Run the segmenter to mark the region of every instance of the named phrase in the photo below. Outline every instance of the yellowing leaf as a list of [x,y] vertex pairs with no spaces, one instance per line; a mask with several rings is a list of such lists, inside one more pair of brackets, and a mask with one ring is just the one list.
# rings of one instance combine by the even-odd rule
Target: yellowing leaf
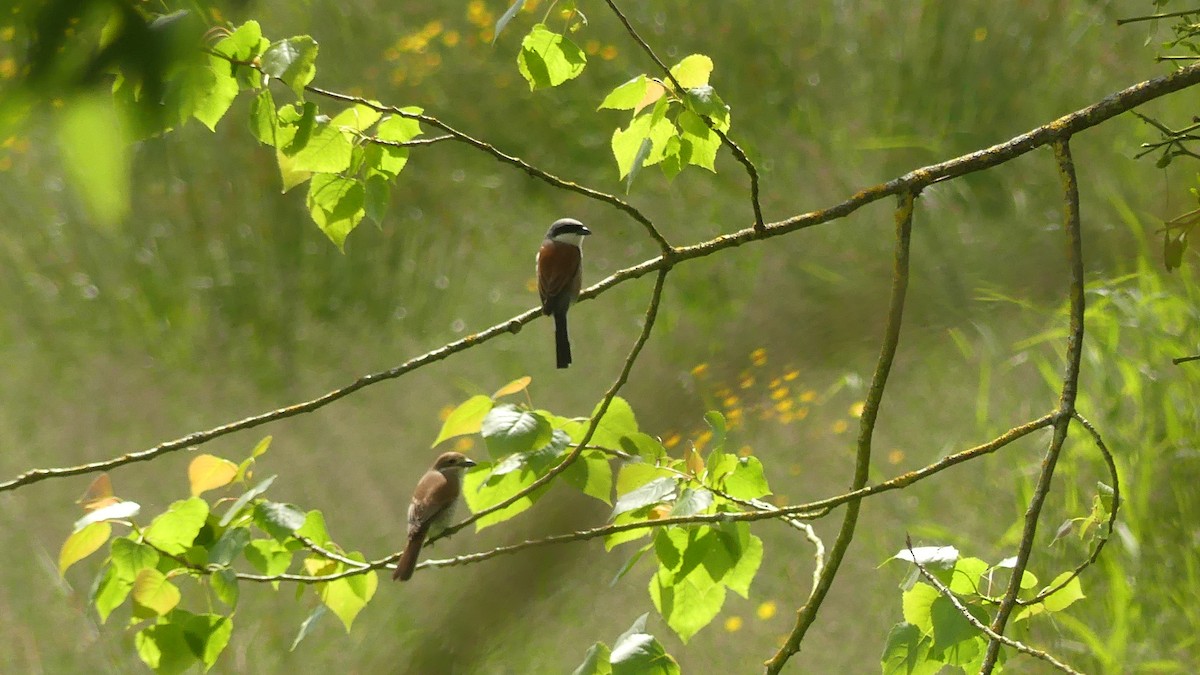
[[167,579],[165,575],[154,568],[145,568],[140,571],[135,580],[131,594],[134,601],[161,616],[172,610],[179,603],[181,596],[179,589]]
[[66,539],[59,554],[59,565],[60,575],[64,575],[66,570],[72,565],[95,552],[107,541],[112,531],[111,525],[107,522],[97,522],[89,525],[75,532]]
[[194,459],[190,464],[188,470],[188,475],[191,488],[191,495],[195,497],[206,491],[225,486],[232,482],[238,473],[238,466],[231,461],[208,454],[202,454]]
[[634,110],[635,115],[645,108],[656,103],[665,93],[666,89],[660,81],[656,80],[649,80],[646,85],[645,96],[635,105]]
[[705,463],[701,457],[700,452],[694,447],[690,447],[685,453],[685,460],[690,473],[695,476],[701,476],[705,469]]
[[497,399],[501,397],[518,393],[526,389],[533,379],[529,376],[525,376],[512,381],[501,388],[492,395],[492,399]]
[[108,473],[102,473],[94,479],[85,492],[76,503],[81,504],[85,509],[90,510],[103,507],[115,502],[114,494]]

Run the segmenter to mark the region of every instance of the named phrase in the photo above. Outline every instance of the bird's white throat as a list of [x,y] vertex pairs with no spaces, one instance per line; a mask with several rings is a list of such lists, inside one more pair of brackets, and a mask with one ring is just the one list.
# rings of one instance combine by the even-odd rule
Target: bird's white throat
[[553,237],[554,241],[560,242],[573,245],[581,249],[584,237],[584,235],[577,233],[561,233]]

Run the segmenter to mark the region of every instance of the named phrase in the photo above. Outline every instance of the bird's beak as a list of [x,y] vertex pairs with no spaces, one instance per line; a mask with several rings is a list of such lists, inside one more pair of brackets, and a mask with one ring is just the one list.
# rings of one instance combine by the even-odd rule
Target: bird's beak
[[593,232],[589,229],[585,226],[581,226],[582,234],[585,235],[589,235]]
[[464,466],[468,468],[476,466],[477,462],[468,458],[464,458],[464,463],[463,461]]

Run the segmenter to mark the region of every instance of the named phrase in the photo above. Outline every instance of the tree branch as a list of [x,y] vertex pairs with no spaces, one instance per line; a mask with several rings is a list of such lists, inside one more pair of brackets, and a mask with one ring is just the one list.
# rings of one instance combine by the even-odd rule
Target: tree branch
[[[1000,144],[940,163],[916,169],[893,180],[863,189],[840,203],[822,210],[805,213],[765,226],[761,231],[751,227],[679,248],[618,271],[580,293],[580,300],[593,298],[618,285],[657,271],[755,241],[761,241],[843,218],[880,199],[907,190],[917,191],[935,182],[976,172],[1004,163],[1038,148],[1100,124],[1143,103],[1200,83],[1200,64],[1193,64],[1165,76],[1142,82],[1115,93],[1096,103]],[[130,463],[151,460],[161,455],[205,443],[225,435],[316,410],[366,386],[394,378],[506,333],[518,333],[523,325],[542,315],[536,307],[484,330],[416,357],[394,368],[362,376],[350,384],[313,399],[184,436],[146,449],[95,462],[65,467],[32,469],[0,484],[0,493],[45,480],[105,471]],[[358,102],[353,96],[343,99]]]
[[[869,473],[873,434],[891,367],[898,346],[908,285],[910,244],[915,194],[910,191],[902,194],[895,215],[895,247],[892,284],[888,314],[880,353],[860,418],[860,431],[858,439],[852,490],[858,490],[866,485]],[[765,663],[766,673],[773,675],[779,672],[793,654],[797,652],[807,631],[812,624],[854,536],[861,503],[860,498],[849,502],[839,533],[827,558],[825,567],[809,598],[798,611],[795,626],[775,655]]]
[[[1055,141],[1053,148],[1063,186],[1065,206],[1064,211],[1064,225],[1070,285],[1070,325],[1066,353],[1066,363],[1059,405],[1054,424],[1054,432],[1042,463],[1042,470],[1025,515],[1024,527],[1010,581],[990,628],[994,633],[1002,634],[1016,602],[1024,572],[1028,565],[1043,505],[1050,490],[1053,473],[1075,412],[1075,403],[1081,360],[1085,304],[1078,188],[1075,170],[1070,152],[1068,136]],[[980,671],[981,675],[989,675],[995,666],[1002,641],[993,638],[989,642]]]

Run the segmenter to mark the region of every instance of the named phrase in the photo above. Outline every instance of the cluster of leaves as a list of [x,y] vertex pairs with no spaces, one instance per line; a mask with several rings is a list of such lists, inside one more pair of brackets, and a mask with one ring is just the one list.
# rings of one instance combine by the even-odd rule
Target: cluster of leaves
[[[625,180],[627,190],[642,167],[660,165],[667,178],[673,178],[689,165],[699,166],[715,172],[715,158],[722,141],[718,132],[728,132],[731,123],[729,109],[708,83],[714,64],[706,55],[692,54],[671,67],[667,79],[641,74],[612,90],[601,104],[599,109],[632,110],[632,118],[628,126],[614,130],[611,143],[620,178]],[[586,54],[565,34],[557,33],[544,23],[537,23],[523,39],[517,68],[533,90],[555,87],[579,76],[587,66]],[[573,1],[559,10],[573,32],[586,23]],[[497,23],[497,35],[524,5],[523,0],[517,0]]]
[[[659,440],[640,431],[629,403],[614,397],[581,455],[562,473],[564,481],[587,495],[613,505],[610,520],[615,525],[646,523],[661,519],[740,511],[770,492],[759,459],[725,452],[725,421],[716,411],[706,414],[714,438],[707,459],[691,448],[683,458],[671,458]],[[745,597],[762,560],[763,544],[744,521],[707,524],[676,524],[656,528],[640,526],[607,535],[606,549],[652,536],[652,540],[634,552],[616,579],[624,575],[651,549],[659,565],[648,586],[651,599],[670,627],[685,641],[718,616],[729,589]],[[458,435],[480,433],[491,457],[466,475],[463,494],[474,512],[500,504],[520,493],[562,461],[587,432],[588,419],[566,418],[521,404],[497,403],[500,397],[523,389],[529,378],[522,378],[490,396],[476,395],[450,413],[434,445]],[[547,485],[476,521],[477,530],[506,520],[528,508],[549,489]],[[615,482],[612,459],[621,459]]]
[[[977,672],[986,652],[988,637],[964,615],[950,598],[933,585],[924,581],[915,565],[902,587],[903,621],[893,626],[888,635],[881,661],[883,674],[901,673],[916,675],[940,673],[947,667],[954,668],[953,672]],[[1008,558],[994,565],[974,557],[962,557],[954,547],[929,546],[902,550],[892,559],[919,564],[943,585],[978,623],[985,626],[991,622],[991,612],[997,608],[1000,594],[1008,584],[1008,575],[1003,571],[1013,568],[1016,558]],[[1084,597],[1078,576],[1071,578],[1072,572],[1063,572],[1049,584],[1039,589],[1039,581],[1033,573],[1026,570],[1021,578],[1019,599],[1032,599],[1053,590],[1039,601],[1021,607],[1013,616],[1013,622],[1018,624],[1039,615],[1059,612]],[[994,673],[1001,671],[1005,652],[1001,651]]]
[[[301,538],[351,561],[365,561],[359,552],[343,552],[329,537],[321,511],[303,511],[292,505],[270,501],[263,496],[276,477],[270,476],[250,486],[256,461],[271,443],[268,436],[239,464],[207,454],[197,456],[187,468],[191,497],[174,503],[144,526],[133,518],[141,511],[138,504],[114,496],[107,474],[94,481],[82,503],[88,513],[76,523],[74,532],[66,539],[59,556],[60,573],[108,544],[108,553],[92,586],[90,598],[102,623],[107,621],[118,608],[129,605],[129,626],[135,630],[135,647],[143,662],[158,673],[181,673],[197,663],[211,669],[229,641],[240,593],[239,574],[233,566],[242,560],[263,575],[280,575],[297,567],[306,576],[324,576],[346,571],[350,566],[312,550]],[[355,617],[375,593],[378,575],[370,571],[333,580],[309,583],[317,603],[312,619],[332,610],[349,631]],[[236,486],[245,489],[239,496],[224,496],[210,503],[200,496],[215,489],[227,492]],[[128,535],[112,537],[114,525],[131,528]],[[312,624],[308,621],[297,638],[297,644]]]
[[619,637],[611,648],[602,642],[595,643],[587,652],[583,663],[573,671],[573,675],[677,675],[681,672],[677,662],[665,650],[659,641],[646,631],[647,613],[636,619],[632,626]]

